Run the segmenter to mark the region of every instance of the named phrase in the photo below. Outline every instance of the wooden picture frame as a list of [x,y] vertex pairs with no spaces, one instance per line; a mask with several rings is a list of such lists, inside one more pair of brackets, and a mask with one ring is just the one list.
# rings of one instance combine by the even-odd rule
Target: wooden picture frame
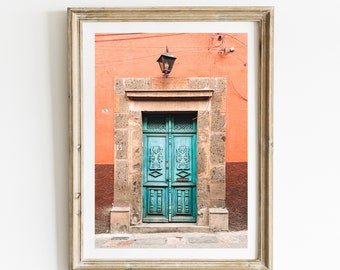
[[[272,269],[272,146],[273,78],[273,7],[236,7],[220,6],[218,7],[154,7],[114,8],[68,8],[69,61],[70,115],[69,127],[70,157],[69,212],[70,269],[193,269]],[[188,249],[179,251],[173,250],[173,255],[167,255],[163,248],[153,249],[145,253],[135,249],[107,251],[94,245],[94,196],[95,114],[94,96],[95,88],[95,70],[94,33],[145,32],[152,28],[152,32],[177,32],[190,30],[220,32],[223,27],[230,29],[247,29],[249,37],[248,56],[250,60],[248,99],[250,104],[248,108],[249,146],[248,175],[252,182],[248,190],[250,211],[249,220],[253,242],[249,242],[248,247],[252,246],[250,253],[238,256],[238,251],[234,253],[225,249],[206,249],[202,251]],[[174,100],[182,101],[184,95],[189,95],[190,100],[210,99],[212,90],[202,90],[189,92],[172,90],[167,93]],[[169,96],[156,96],[155,91],[131,90],[125,89],[123,97],[132,100],[158,99],[163,100]],[[224,47],[216,53],[225,54],[234,51],[231,47],[227,53]],[[119,151],[123,144],[115,144],[115,151]],[[104,107],[103,114],[108,111]],[[198,252],[196,256],[191,253]]]

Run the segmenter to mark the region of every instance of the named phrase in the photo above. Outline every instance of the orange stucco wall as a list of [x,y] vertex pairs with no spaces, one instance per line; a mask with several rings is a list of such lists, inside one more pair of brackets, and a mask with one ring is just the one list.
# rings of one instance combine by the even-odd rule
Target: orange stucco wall
[[[95,147],[95,164],[114,164],[114,150],[114,78],[129,77],[149,78],[162,76],[160,69],[156,61],[168,45],[169,52],[177,57],[173,70],[169,77],[227,77],[227,117],[226,162],[247,162],[247,156],[247,48],[247,35],[243,33],[206,33],[196,34],[190,33],[148,34],[97,34],[95,38]],[[230,52],[232,46],[235,50]]]

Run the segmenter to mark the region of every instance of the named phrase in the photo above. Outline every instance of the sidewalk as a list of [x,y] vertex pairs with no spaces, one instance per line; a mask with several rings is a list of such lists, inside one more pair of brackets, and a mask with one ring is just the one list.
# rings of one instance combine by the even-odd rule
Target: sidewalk
[[96,234],[96,247],[99,248],[247,248],[247,231],[239,231],[237,232],[199,232],[185,233],[181,232],[161,233],[146,233],[124,234]]

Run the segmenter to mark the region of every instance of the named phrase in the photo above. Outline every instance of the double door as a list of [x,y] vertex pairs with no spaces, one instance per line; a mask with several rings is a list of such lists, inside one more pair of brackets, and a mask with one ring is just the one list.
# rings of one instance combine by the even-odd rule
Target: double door
[[196,222],[196,128],[196,115],[191,113],[185,114],[143,114],[143,222]]

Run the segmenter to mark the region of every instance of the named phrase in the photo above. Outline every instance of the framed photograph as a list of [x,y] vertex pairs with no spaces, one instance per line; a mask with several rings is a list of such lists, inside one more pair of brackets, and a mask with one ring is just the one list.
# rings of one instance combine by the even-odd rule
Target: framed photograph
[[271,269],[272,254],[272,137],[273,51],[273,7],[228,7],[207,7],[73,8],[68,9],[70,116],[70,183],[69,187],[70,253],[70,269]]

